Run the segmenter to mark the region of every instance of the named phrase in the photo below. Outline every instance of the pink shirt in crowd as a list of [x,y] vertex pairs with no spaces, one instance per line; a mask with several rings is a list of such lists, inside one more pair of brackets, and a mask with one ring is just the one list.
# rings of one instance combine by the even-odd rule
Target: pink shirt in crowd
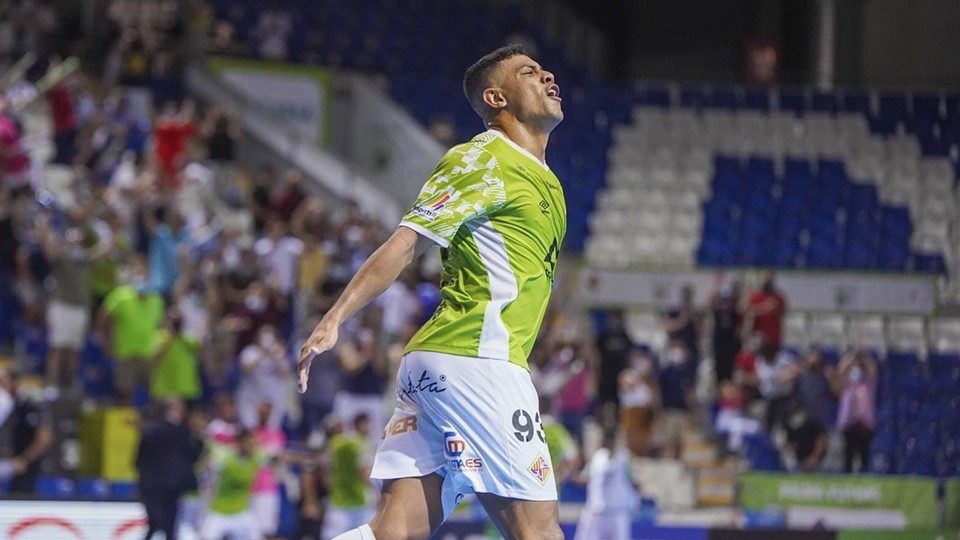
[[[266,455],[273,457],[279,455],[285,447],[286,443],[286,437],[281,429],[274,427],[259,427],[253,431],[258,445],[259,451]],[[253,488],[253,493],[273,492],[277,490],[278,484],[275,472],[272,465],[268,464],[261,468],[255,480]]]
[[875,425],[876,376],[857,382],[849,381],[841,394],[837,422],[839,430],[843,430],[859,422],[868,428],[873,429]]

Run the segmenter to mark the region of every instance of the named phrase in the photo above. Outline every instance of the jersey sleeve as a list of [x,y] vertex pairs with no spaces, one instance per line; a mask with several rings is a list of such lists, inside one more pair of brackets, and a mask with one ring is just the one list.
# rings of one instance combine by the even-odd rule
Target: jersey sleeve
[[471,143],[455,147],[448,152],[422,188],[416,201],[403,217],[401,224],[429,238],[444,248],[448,247],[457,232],[464,224],[494,212],[506,204],[506,194],[497,159],[488,151]]

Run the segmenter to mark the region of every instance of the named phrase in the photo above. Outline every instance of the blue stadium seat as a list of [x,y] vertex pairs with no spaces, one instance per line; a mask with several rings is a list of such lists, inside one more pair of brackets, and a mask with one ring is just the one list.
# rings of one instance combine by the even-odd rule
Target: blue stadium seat
[[811,110],[818,112],[824,112],[833,114],[836,113],[839,108],[839,100],[836,94],[829,92],[814,92],[811,98]]
[[102,479],[98,478],[78,478],[76,482],[76,495],[83,498],[98,499],[108,499],[111,495],[111,487],[109,483]]
[[870,111],[870,99],[868,94],[861,92],[849,92],[844,94],[842,101],[842,108],[844,112],[868,114]]
[[73,497],[76,492],[76,485],[74,481],[68,478],[53,476],[42,476],[37,479],[36,488],[37,495],[43,498],[61,499]]
[[779,109],[785,111],[792,112],[799,115],[803,114],[807,109],[806,94],[804,90],[785,89],[780,90],[779,103]]
[[744,93],[744,107],[749,110],[764,112],[768,112],[770,109],[770,100],[769,91],[765,89],[747,89]]

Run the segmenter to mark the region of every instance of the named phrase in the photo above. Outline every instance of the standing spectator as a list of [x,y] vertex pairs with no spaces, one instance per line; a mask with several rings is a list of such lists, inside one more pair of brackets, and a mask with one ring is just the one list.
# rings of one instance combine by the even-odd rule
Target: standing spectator
[[113,338],[102,343],[112,343],[110,348],[115,364],[115,386],[119,403],[126,405],[132,404],[133,393],[139,384],[149,385],[151,368],[153,337],[164,317],[164,302],[162,297],[148,288],[145,268],[141,259],[135,259],[132,281],[113,290],[105,299],[101,308],[98,325],[101,330],[110,334]]
[[807,473],[816,472],[825,454],[826,448],[826,432],[824,426],[810,417],[800,405],[792,404],[790,411],[789,420],[787,424],[787,441],[793,452],[796,460],[798,469]]
[[282,325],[286,304],[285,300],[272,293],[272,291],[259,280],[255,280],[247,286],[242,296],[243,300],[231,310],[229,317],[224,322],[229,322],[239,330],[236,336],[236,347],[238,352],[255,341],[261,329],[267,325],[278,328]]
[[271,213],[271,206],[272,192],[273,188],[276,183],[276,174],[274,168],[268,163],[262,163],[254,177],[254,183],[253,188],[250,194],[251,197],[250,204],[254,218],[255,232],[259,234],[263,229]]
[[0,373],[0,393],[5,394],[8,413],[5,420],[0,426],[0,460],[12,460],[13,475],[9,485],[9,494],[25,495],[34,493],[36,483],[41,471],[41,461],[53,442],[54,436],[51,417],[47,408],[30,400],[19,392],[19,378],[18,374],[3,369]]
[[374,304],[380,308],[380,346],[383,351],[392,344],[406,335],[408,336],[410,327],[419,315],[419,303],[415,293],[416,279],[416,274],[411,267],[402,272],[400,278],[392,283],[378,298]]
[[553,406],[548,396],[540,395],[539,406],[541,414],[541,426],[554,469],[553,479],[559,487],[579,468],[579,447],[568,429],[554,418],[552,414]]
[[273,194],[270,201],[270,209],[274,217],[278,218],[289,224],[292,220],[300,206],[307,199],[307,195],[303,187],[303,174],[301,170],[294,168],[290,168],[287,172],[283,183]]
[[783,318],[786,312],[787,306],[785,298],[777,289],[774,281],[775,277],[773,271],[765,271],[762,277],[760,287],[749,294],[747,306],[747,314],[753,319],[752,331],[761,334],[767,344],[776,348],[781,347]]
[[[310,371],[310,377],[317,382],[309,387],[301,396],[302,416],[302,434],[307,437],[322,425],[323,420],[333,412],[334,399],[340,387],[341,372],[339,359],[334,351],[326,351],[314,358]],[[312,318],[312,325],[320,319]],[[313,328],[310,324],[306,326]]]
[[237,389],[236,398],[240,423],[245,427],[251,429],[259,425],[259,408],[264,401],[272,405],[268,425],[272,427],[280,426],[287,412],[286,403],[293,384],[291,369],[287,359],[286,347],[276,328],[270,324],[260,328],[256,341],[245,347],[240,354],[241,378]]
[[50,266],[54,284],[47,310],[48,340],[50,348],[46,366],[46,384],[49,390],[56,393],[60,388],[67,389],[75,382],[78,369],[77,360],[86,343],[92,298],[91,277],[92,262],[109,249],[110,245],[101,245],[94,249],[86,248],[83,230],[69,227],[63,234],[62,239],[51,229],[47,220],[42,220],[38,228],[44,254]]
[[713,344],[715,378],[718,386],[724,381],[732,380],[736,355],[741,348],[741,334],[743,318],[740,306],[740,281],[734,281],[721,287],[711,296],[711,306],[713,318]]
[[0,174],[0,182],[3,182],[4,188],[9,189],[21,188],[30,185],[30,164],[29,155],[22,145],[22,136],[20,128],[11,115],[7,98],[0,92]]
[[802,362],[797,362],[789,373],[794,382],[794,399],[799,406],[812,420],[825,427],[834,426],[833,406],[836,402],[832,387],[834,376],[832,368],[825,363],[822,355],[818,349],[809,351]]
[[166,191],[175,190],[179,188],[178,174],[190,140],[199,129],[194,122],[194,106],[192,102],[186,101],[178,110],[176,104],[170,103],[164,108],[164,113],[157,121],[154,132],[154,151],[156,161],[160,168],[161,184]]
[[791,373],[795,359],[793,355],[785,350],[778,350],[766,342],[761,350],[755,366],[760,395],[766,403],[765,428],[769,433],[775,427],[780,428],[784,427],[787,417],[789,401],[792,394],[792,386]]
[[633,345],[625,329],[623,312],[618,310],[607,312],[605,328],[597,335],[597,349],[599,353],[599,373],[597,379],[597,403],[603,419],[612,421],[620,407],[618,389],[618,380],[620,373],[626,366],[628,354]]
[[216,394],[213,399],[215,417],[209,423],[206,428],[206,434],[213,443],[229,446],[233,446],[236,442],[236,438],[241,429],[237,417],[237,411],[235,403],[232,396],[227,394]]
[[282,61],[287,60],[290,34],[293,28],[291,15],[279,6],[278,0],[269,0],[266,7],[261,11],[259,19],[253,31],[253,35],[259,40],[257,50],[262,59],[275,61]]
[[154,353],[152,359],[153,363],[150,386],[150,394],[153,399],[177,398],[187,401],[193,401],[200,397],[201,389],[197,357],[200,345],[196,338],[183,334],[183,316],[178,308],[172,307],[167,312],[163,327],[155,331],[152,337]]
[[260,528],[251,509],[251,497],[256,478],[267,460],[258,450],[253,432],[242,430],[237,434],[237,450],[228,450],[220,457],[215,459],[214,468],[215,486],[208,513],[204,519],[201,534],[201,540],[221,540],[225,537],[247,540],[259,540],[263,538]]
[[372,515],[367,495],[371,456],[368,440],[370,436],[370,417],[361,412],[352,420],[353,433],[340,432],[334,435],[329,443],[330,463],[330,501],[324,522],[322,539],[331,539],[342,533],[355,529],[368,521]]
[[841,358],[838,368],[837,386],[840,394],[840,403],[837,424],[844,437],[844,472],[849,473],[854,471],[854,459],[859,458],[859,465],[857,469],[861,471],[867,468],[870,449],[875,429],[875,411],[877,376],[877,363],[869,353],[856,348]]
[[268,284],[288,298],[293,293],[297,284],[297,272],[299,259],[304,249],[304,242],[289,234],[287,223],[275,216],[268,221],[266,229],[267,235],[254,243],[254,250],[258,257],[261,266],[267,270],[266,279]]
[[209,110],[204,122],[202,133],[206,139],[207,145],[208,159],[219,164],[232,164],[236,158],[236,147],[241,135],[241,130],[236,121],[219,107],[214,106]]
[[694,303],[694,291],[692,285],[686,283],[682,288],[680,305],[668,311],[664,325],[669,340],[678,340],[683,342],[691,361],[687,365],[688,372],[686,375],[688,387],[693,388],[700,359],[699,350],[699,341],[701,321],[701,316]]
[[76,144],[77,126],[72,95],[68,85],[68,81],[64,80],[51,88],[47,94],[53,131],[54,153],[52,163],[67,165],[71,165],[76,152]]
[[620,420],[621,432],[625,438],[626,447],[634,456],[643,457],[648,456],[654,413],[659,405],[659,389],[654,377],[653,360],[639,348],[634,348],[630,354],[629,366],[620,374],[620,398],[621,407]]
[[737,353],[735,361],[734,382],[741,388],[745,400],[748,404],[760,398],[759,384],[756,366],[761,349],[763,349],[763,337],[759,334],[754,334],[747,342],[742,350]]
[[737,383],[730,380],[721,381],[719,388],[718,411],[714,426],[722,441],[721,456],[725,455],[729,452],[737,452],[741,447],[744,436],[753,434],[760,431],[760,424],[757,420],[747,417],[744,413],[747,402],[745,394]]
[[160,209],[146,208],[142,213],[144,222],[150,235],[149,250],[149,284],[151,289],[163,295],[166,300],[170,300],[170,294],[179,277],[180,271],[180,264],[187,246],[188,237],[183,217],[172,205]]
[[[278,529],[281,506],[279,485],[274,463],[267,463],[261,469],[255,481],[251,498],[251,509],[260,527],[260,532],[267,537],[273,537]],[[270,461],[274,461],[280,457],[286,446],[286,437],[280,428],[270,423],[273,406],[269,401],[260,402],[258,410],[258,425],[253,431],[258,448]]]
[[577,444],[582,444],[584,425],[592,404],[593,384],[591,370],[588,360],[585,356],[583,345],[574,342],[561,345],[559,349],[553,356],[548,367],[555,377],[556,395],[556,410],[560,423],[573,437]]
[[615,431],[604,432],[601,447],[593,454],[585,471],[587,478],[587,498],[573,540],[592,540],[596,539],[615,540],[630,540],[631,518],[635,510],[639,499],[636,487],[632,482],[630,470],[630,455],[626,448],[617,448]]
[[[343,424],[349,424],[358,416],[363,414],[371,426],[369,444],[374,447],[379,441],[380,431],[386,424],[383,397],[386,384],[384,355],[377,349],[374,331],[368,327],[361,327],[351,339],[345,339],[342,333],[340,339],[346,341],[336,349],[342,373],[340,389],[334,398],[334,412]],[[416,385],[416,379],[420,374],[404,374],[404,384]]]
[[177,538],[178,511],[181,497],[189,491],[196,490],[198,486],[194,468],[199,457],[201,448],[194,444],[188,427],[185,422],[187,410],[183,402],[177,399],[170,399],[164,403],[161,417],[143,426],[135,463],[139,473],[139,493],[147,515],[148,523],[147,540],[153,538],[154,533],[163,533],[163,538],[173,540]]
[[[329,471],[327,466],[322,462],[319,445],[313,444],[309,448],[314,457],[302,464],[300,475],[301,498],[300,498],[297,533],[294,537],[297,540],[316,540],[321,538],[326,506],[329,493]],[[323,442],[328,443],[329,439]]]
[[667,345],[662,354],[659,380],[661,401],[661,416],[659,424],[661,442],[664,448],[660,455],[673,459],[680,459],[683,450],[682,445],[683,431],[688,421],[689,411],[687,397],[688,393],[687,376],[689,372],[690,356],[683,341],[673,340]]

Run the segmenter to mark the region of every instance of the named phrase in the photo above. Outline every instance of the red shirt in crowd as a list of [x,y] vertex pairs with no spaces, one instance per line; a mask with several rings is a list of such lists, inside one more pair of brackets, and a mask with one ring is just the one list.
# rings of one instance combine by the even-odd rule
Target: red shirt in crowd
[[76,130],[76,121],[72,97],[68,89],[62,84],[55,86],[49,91],[47,96],[49,103],[54,133],[60,133]]
[[27,183],[29,179],[27,175],[29,168],[29,160],[28,155],[22,146],[20,130],[14,121],[6,115],[0,114],[0,171],[10,185],[19,185]]
[[778,347],[781,345],[782,333],[782,321],[786,308],[785,299],[776,291],[768,292],[761,289],[752,292],[748,299],[748,309],[758,312],[754,319],[753,330],[763,336],[765,343]]
[[159,121],[155,129],[155,155],[167,182],[176,185],[176,178],[180,162],[187,148],[188,140],[199,130],[194,123],[174,118],[167,118]]

